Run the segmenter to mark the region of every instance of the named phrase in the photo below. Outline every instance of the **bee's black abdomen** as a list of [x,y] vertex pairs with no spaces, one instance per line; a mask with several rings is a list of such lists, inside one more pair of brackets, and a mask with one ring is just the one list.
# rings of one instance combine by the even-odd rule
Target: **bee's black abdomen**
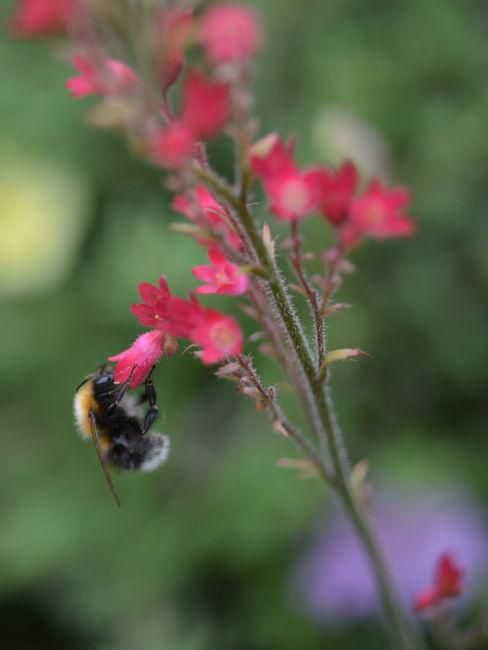
[[125,439],[119,439],[107,453],[107,460],[113,465],[121,469],[136,471],[151,471],[157,468],[160,464],[166,460],[169,452],[169,442],[168,438],[160,434],[155,433],[135,437],[130,435]]
[[109,451],[107,455],[107,460],[113,465],[121,469],[132,471],[137,471],[142,465],[144,458],[141,454],[130,450],[125,446],[120,444],[115,444]]

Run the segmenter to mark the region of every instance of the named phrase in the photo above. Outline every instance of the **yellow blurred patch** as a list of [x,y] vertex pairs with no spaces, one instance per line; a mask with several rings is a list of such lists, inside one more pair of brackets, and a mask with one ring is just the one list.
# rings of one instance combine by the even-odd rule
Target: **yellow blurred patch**
[[58,163],[49,159],[28,158],[20,160],[0,160],[0,297],[16,296],[49,290],[59,284],[71,270],[75,261],[77,250],[86,227],[90,194],[87,182],[79,172],[65,163]]

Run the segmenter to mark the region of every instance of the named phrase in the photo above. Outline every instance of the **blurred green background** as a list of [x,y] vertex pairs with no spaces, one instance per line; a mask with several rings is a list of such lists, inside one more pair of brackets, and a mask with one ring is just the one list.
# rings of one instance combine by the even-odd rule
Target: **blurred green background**
[[[59,45],[10,39],[6,8],[1,15],[0,66],[0,292],[1,307],[0,514],[0,607],[2,647],[107,650],[296,650],[385,648],[383,633],[374,621],[343,628],[309,622],[290,594],[289,574],[316,523],[324,518],[327,496],[321,486],[275,466],[275,458],[295,452],[269,431],[267,418],[188,355],[165,360],[154,373],[163,413],[157,427],[172,437],[172,459],[155,475],[115,475],[124,509],[114,507],[90,445],[82,445],[73,428],[71,405],[75,385],[108,356],[126,348],[141,330],[128,308],[136,299],[136,284],[166,274],[176,293],[197,286],[189,268],[204,261],[204,252],[168,227],[175,219],[161,184],[161,174],[133,158],[118,137],[85,126],[82,115],[91,101],[72,102],[63,84],[71,73]],[[413,188],[419,231],[413,240],[365,245],[354,258],[360,270],[347,281],[340,298],[355,308],[332,319],[329,327],[332,346],[362,346],[375,358],[339,366],[334,377],[334,395],[354,459],[371,458],[373,479],[425,486],[451,478],[463,483],[485,504],[488,500],[486,424],[488,293],[488,89],[487,4],[478,0],[306,0],[268,0],[254,3],[263,15],[268,42],[258,64],[257,103],[263,129],[297,135],[300,162],[354,158],[366,174],[378,173]],[[306,226],[318,249],[331,241],[327,227],[317,219]],[[272,362],[262,361],[272,379]]]

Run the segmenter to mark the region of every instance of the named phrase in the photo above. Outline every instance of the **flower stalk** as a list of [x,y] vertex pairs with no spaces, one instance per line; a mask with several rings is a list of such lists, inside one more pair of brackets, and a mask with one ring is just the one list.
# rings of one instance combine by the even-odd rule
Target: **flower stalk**
[[[349,464],[343,439],[333,407],[332,400],[328,386],[324,386],[315,369],[303,330],[280,275],[257,230],[253,217],[244,203],[221,178],[209,169],[197,168],[197,174],[225,201],[234,209],[253,246],[256,259],[270,274],[268,295],[272,295],[272,307],[277,310],[284,324],[289,340],[300,363],[303,372],[291,377],[292,381],[305,382],[299,386],[299,394],[308,396],[305,405],[307,417],[318,434],[323,453],[320,463],[322,470],[320,474],[323,480],[336,491],[346,513],[363,545],[373,568],[392,648],[399,650],[421,650],[423,645],[418,633],[405,614],[396,594],[391,577],[367,516],[356,502],[349,479]],[[306,452],[311,461],[316,460]],[[319,325],[323,328],[323,318]]]

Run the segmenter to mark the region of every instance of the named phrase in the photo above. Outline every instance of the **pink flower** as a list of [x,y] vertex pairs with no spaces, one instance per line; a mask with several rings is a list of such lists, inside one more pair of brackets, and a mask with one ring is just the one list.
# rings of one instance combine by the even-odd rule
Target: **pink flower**
[[181,118],[183,123],[191,130],[198,139],[206,139],[220,131],[228,119],[230,114],[229,88],[227,84],[212,81],[195,71],[188,74],[183,90]]
[[320,212],[334,225],[341,223],[348,215],[352,198],[357,186],[358,178],[358,174],[354,165],[349,162],[344,162],[337,172],[323,168],[320,185],[318,202]]
[[[174,351],[174,337],[186,338],[203,348],[199,355],[203,363],[208,364],[216,363],[230,356],[235,356],[242,351],[243,341],[242,333],[236,320],[217,311],[203,307],[194,296],[187,300],[172,295],[164,278],[160,278],[158,286],[147,283],[139,284],[139,290],[143,303],[133,305],[131,309],[143,326],[153,328],[153,336],[142,340],[142,344],[136,345],[141,338],[127,351],[111,359],[121,362],[120,374],[135,365],[141,365],[146,358],[145,368],[155,364],[154,359],[159,358],[168,346]],[[137,382],[142,372],[137,371]]]
[[109,357],[110,361],[117,362],[114,375],[117,382],[122,383],[128,380],[132,372],[130,388],[135,388],[145,380],[152,368],[159,360],[163,354],[171,355],[176,351],[177,347],[175,340],[164,333],[157,330],[153,330],[143,334],[137,338],[131,347],[115,356]]
[[229,262],[222,253],[216,246],[212,246],[209,250],[208,255],[211,265],[203,265],[194,267],[192,271],[194,276],[198,279],[209,284],[198,287],[196,291],[202,294],[213,294],[213,293],[237,296],[246,293],[248,286],[248,277],[240,271],[239,267]]
[[113,59],[105,59],[99,69],[88,57],[80,55],[73,57],[73,64],[81,74],[66,81],[66,86],[71,92],[74,98],[78,98],[92,94],[117,95],[132,90],[138,82],[137,76],[127,65],[120,61]]
[[235,4],[222,4],[211,8],[204,14],[200,28],[200,38],[210,60],[215,64],[246,60],[252,57],[260,47],[262,43],[262,35],[260,23],[255,13],[246,7]]
[[173,296],[165,279],[161,276],[158,286],[147,283],[141,283],[138,288],[143,302],[132,305],[131,310],[143,326],[153,328],[163,333],[187,338],[191,327],[190,322],[191,303],[181,298]]
[[227,84],[213,82],[197,72],[192,72],[187,77],[183,90],[181,112],[181,116],[175,123],[159,132],[153,145],[153,155],[156,161],[168,167],[178,167],[190,158],[195,144],[200,140],[209,138],[220,131],[229,117],[230,109],[229,88]]
[[251,148],[251,165],[254,172],[262,182],[270,201],[270,211],[282,220],[291,220],[300,218],[312,212],[317,206],[320,185],[324,171],[316,168],[300,171],[293,160],[293,143],[286,144],[276,135],[268,141],[269,145],[264,153],[255,147]]
[[435,576],[434,585],[423,592],[416,598],[414,608],[416,612],[424,611],[436,605],[443,600],[447,598],[454,598],[460,596],[462,592],[463,571],[458,566],[455,561],[449,553],[444,553],[439,559],[436,569]]
[[411,218],[403,214],[404,209],[410,201],[410,192],[405,188],[386,190],[379,181],[373,181],[362,196],[352,200],[350,211],[350,223],[344,234],[346,240],[352,241],[359,239],[362,235],[366,235],[374,239],[381,240],[389,238],[403,237],[412,235],[415,230],[415,225]]
[[165,167],[172,168],[177,168],[185,164],[192,155],[196,141],[193,133],[181,122],[177,122],[160,131],[158,135],[153,148],[153,153],[156,160]]
[[177,7],[173,9],[161,9],[159,16],[160,33],[158,41],[159,53],[158,59],[162,88],[164,93],[176,82],[180,74],[184,61],[184,51],[191,27],[192,19],[192,9],[183,10]]
[[[173,209],[184,215],[203,229],[208,229],[213,230],[225,236],[227,243],[233,248],[237,250],[242,249],[242,243],[240,238],[230,224],[230,218],[227,211],[203,185],[197,185],[194,198],[184,195],[176,196],[172,205]],[[211,245],[212,241],[208,239],[201,239],[200,243],[207,246]]]
[[73,19],[78,8],[78,0],[17,0],[17,6],[13,18],[12,26],[15,33],[20,36],[28,37],[40,35],[50,35],[64,30]]
[[202,362],[206,365],[217,363],[229,357],[234,357],[238,355],[242,352],[243,342],[243,337],[239,325],[233,317],[225,315],[213,309],[205,309],[200,307],[200,310],[195,312],[194,317],[194,325],[191,332],[190,338],[192,342],[203,347],[202,351],[199,355]]

